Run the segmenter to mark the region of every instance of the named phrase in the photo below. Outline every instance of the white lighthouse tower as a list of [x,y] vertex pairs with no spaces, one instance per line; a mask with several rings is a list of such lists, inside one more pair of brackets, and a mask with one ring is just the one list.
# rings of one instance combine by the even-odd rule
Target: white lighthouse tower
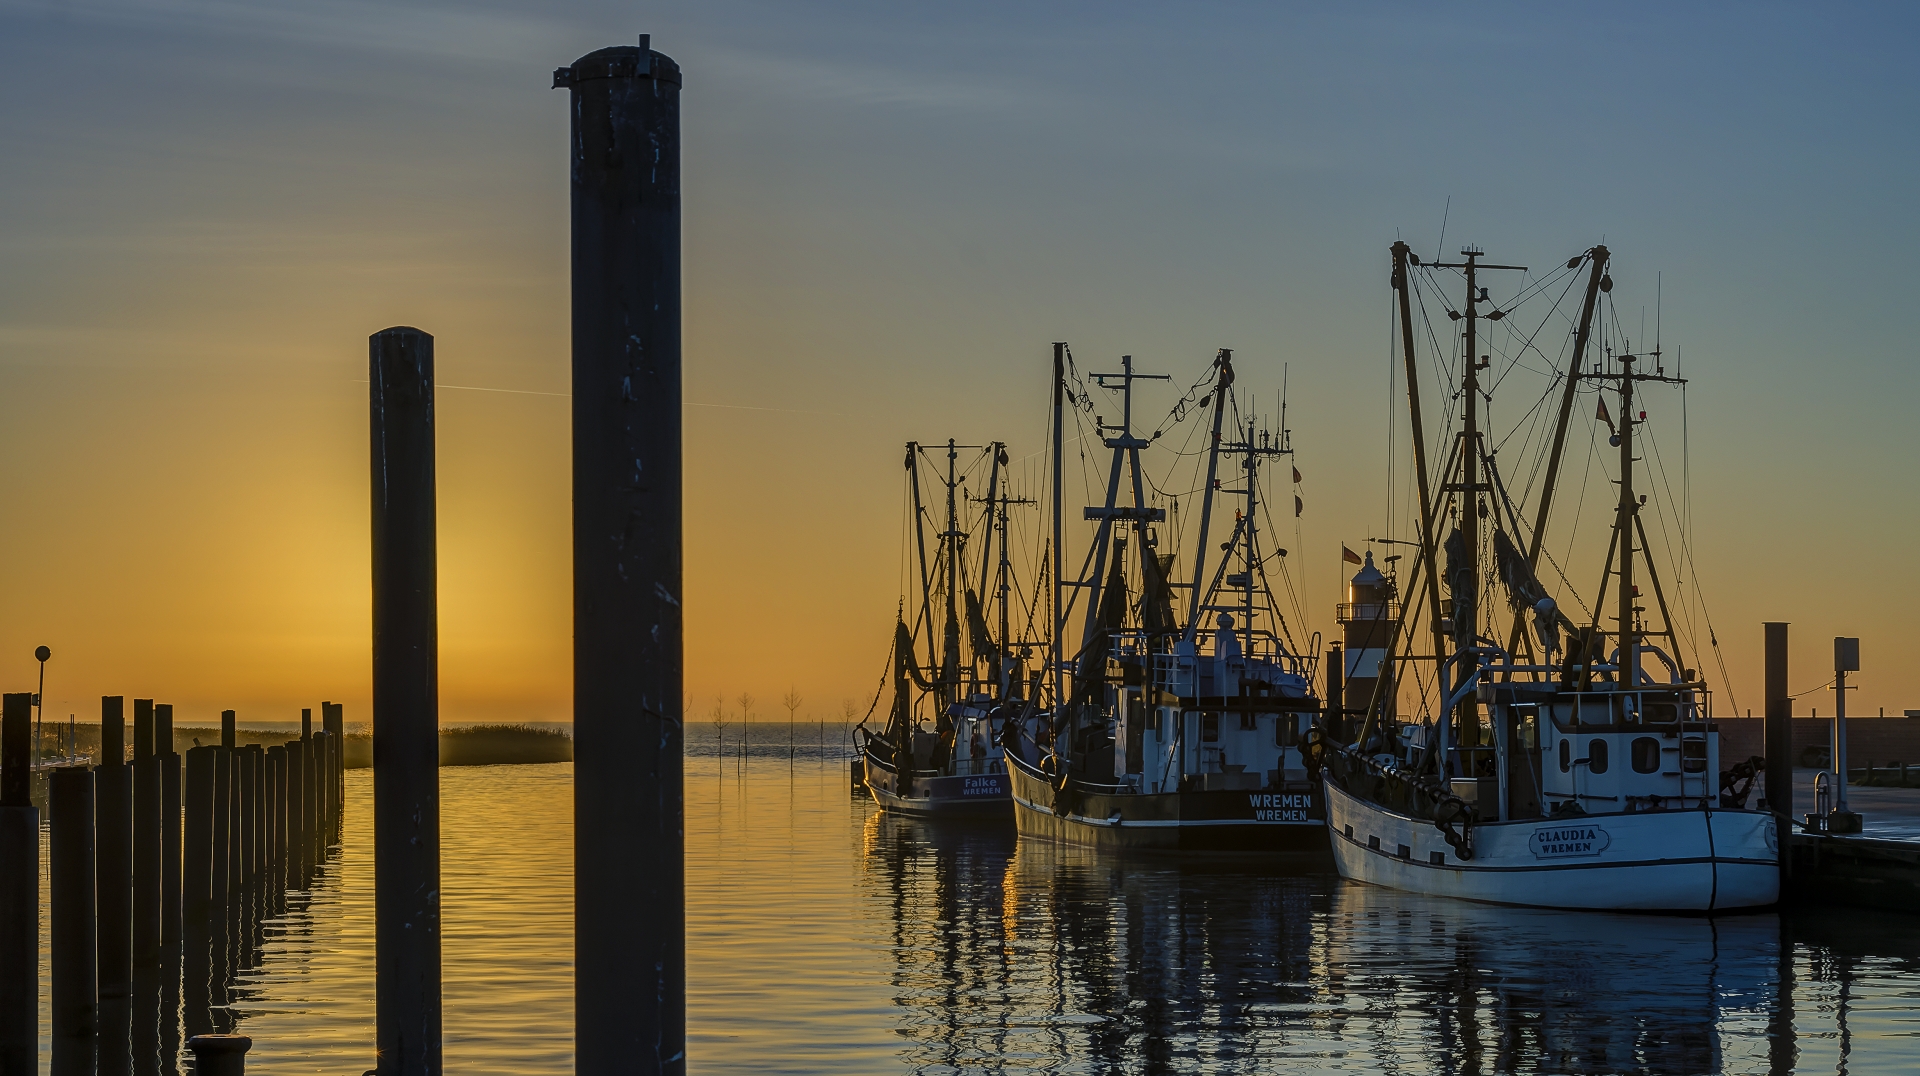
[[1337,612],[1343,635],[1343,704],[1349,713],[1363,713],[1373,702],[1377,689],[1384,699],[1383,717],[1390,718],[1395,714],[1394,686],[1391,681],[1391,669],[1383,669],[1397,611],[1393,582],[1375,567],[1371,551],[1367,551],[1363,565],[1350,581],[1346,602],[1339,606]]

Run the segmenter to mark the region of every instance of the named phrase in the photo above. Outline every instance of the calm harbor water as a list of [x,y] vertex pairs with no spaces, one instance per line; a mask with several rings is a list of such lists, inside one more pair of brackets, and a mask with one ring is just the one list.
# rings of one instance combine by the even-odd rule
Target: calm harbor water
[[[1706,918],[1600,916],[1490,908],[1344,884],[1318,863],[1109,859],[1019,841],[999,827],[937,827],[885,816],[849,793],[842,731],[803,729],[791,764],[785,725],[755,726],[748,758],[738,758],[735,725],[722,760],[711,727],[694,726],[686,769],[690,1068],[703,1073],[943,1073],[994,1070],[1076,1073],[1275,1072],[1911,1073],[1920,1064],[1920,920],[1860,913]],[[571,773],[569,765],[443,768],[446,1070],[465,1076],[571,1070]],[[346,844],[315,892],[266,928],[266,963],[243,977],[233,1003],[239,1030],[255,1039],[250,1072],[356,1074],[372,1066],[372,877],[369,770],[349,771]]]

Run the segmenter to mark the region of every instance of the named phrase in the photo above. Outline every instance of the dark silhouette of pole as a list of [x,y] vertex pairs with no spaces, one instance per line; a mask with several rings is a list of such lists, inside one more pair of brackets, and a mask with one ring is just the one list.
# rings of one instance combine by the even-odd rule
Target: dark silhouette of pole
[[183,766],[182,913],[183,942],[182,971],[185,1022],[189,1035],[212,1030],[209,1014],[213,968],[213,931],[216,924],[212,891],[214,868],[215,793],[217,761],[221,750],[213,746],[198,746],[187,751]]
[[571,141],[574,616],[576,1070],[584,1076],[685,1071],[685,935],[682,758],[682,646],[681,336],[679,66],[642,36],[639,45],[598,50],[555,72],[554,85],[571,90]]
[[97,974],[95,944],[94,776],[92,771],[79,765],[53,769],[48,782],[51,1011],[51,1076],[92,1076],[95,1067]]
[[344,708],[343,704],[322,701],[323,726],[331,738],[335,749],[333,773],[335,816],[334,820],[336,840],[338,838],[338,828],[344,813],[342,806],[344,799]]
[[169,704],[155,704],[155,743],[161,762],[161,944],[163,953],[176,955],[181,939],[182,895],[181,857],[182,793],[181,757],[175,748],[173,737],[173,707]]
[[38,1048],[39,819],[31,798],[31,773],[33,697],[31,693],[7,693],[0,701],[0,1073],[28,1075],[37,1072]]
[[1776,816],[1783,897],[1791,875],[1791,842],[1793,811],[1792,766],[1792,699],[1788,688],[1789,626],[1787,622],[1764,622],[1764,706],[1763,731],[1768,809]]
[[284,803],[287,848],[286,855],[287,887],[294,890],[305,890],[309,860],[308,853],[309,844],[301,810],[304,796],[302,785],[306,770],[305,759],[307,744],[299,740],[290,740],[284,746],[286,761],[287,784]]
[[124,696],[107,696],[102,699],[101,751],[95,771],[95,787],[98,1031],[97,1071],[102,1076],[127,1076],[131,1067],[131,986],[132,864],[131,775],[125,760]]
[[438,915],[439,865],[436,498],[433,337],[415,328],[395,327],[372,335],[370,342],[372,513],[374,822],[376,923],[376,1041],[380,1076],[422,1076],[441,1072],[441,959]]
[[152,699],[135,699],[132,777],[132,897],[130,902],[132,954],[135,965],[146,966],[158,963],[161,923],[161,770],[155,750],[154,708]]

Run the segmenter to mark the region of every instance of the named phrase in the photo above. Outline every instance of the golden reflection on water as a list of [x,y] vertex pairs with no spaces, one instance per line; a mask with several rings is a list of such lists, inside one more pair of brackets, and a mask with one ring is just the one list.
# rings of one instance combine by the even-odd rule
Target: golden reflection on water
[[[768,727],[744,768],[698,736],[686,763],[690,1070],[703,1073],[1198,1072],[1910,1072],[1920,1065],[1920,928],[1907,918],[1861,914],[1703,918],[1597,916],[1483,907],[1342,883],[1316,864],[1244,860],[1119,859],[1015,839],[1007,826],[943,826],[883,815],[849,793],[847,761],[802,749],[790,764],[784,728]],[[571,769],[568,765],[442,769],[446,1069],[463,1075],[568,1071],[572,1067]],[[373,1012],[369,772],[349,771],[346,845],[315,892],[267,929],[267,961],[235,991],[239,1030],[255,1038],[250,1071],[337,1074],[370,1068]]]

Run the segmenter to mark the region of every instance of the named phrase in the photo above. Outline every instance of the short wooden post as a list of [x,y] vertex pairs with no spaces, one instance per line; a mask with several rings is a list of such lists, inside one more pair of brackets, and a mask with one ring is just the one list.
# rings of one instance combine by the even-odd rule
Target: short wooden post
[[48,785],[49,827],[51,1019],[51,1071],[54,1076],[93,1076],[96,1050],[97,975],[95,941],[94,774],[89,768],[69,765],[51,771]]
[[32,693],[7,693],[0,701],[0,1073],[28,1075],[37,1072],[38,1045],[39,819],[31,798]]

